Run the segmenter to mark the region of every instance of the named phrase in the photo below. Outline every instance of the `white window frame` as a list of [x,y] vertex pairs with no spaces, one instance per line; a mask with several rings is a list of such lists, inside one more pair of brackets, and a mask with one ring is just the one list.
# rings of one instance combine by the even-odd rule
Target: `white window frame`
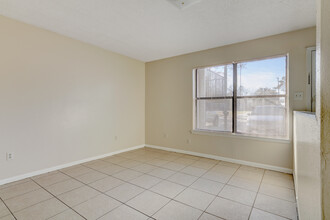
[[[256,59],[243,60],[230,63],[226,63],[218,64],[207,66],[197,67],[193,69],[193,128],[191,133],[196,134],[204,135],[219,136],[240,138],[256,140],[275,142],[286,143],[292,143],[291,136],[291,132],[289,131],[290,127],[290,122],[291,118],[289,112],[290,112],[289,97],[289,54],[280,54],[280,55],[264,57]],[[197,112],[197,101],[200,100],[197,96],[197,70],[201,68],[205,68],[217,66],[228,65],[232,64],[233,66],[241,63],[255,61],[270,59],[279,57],[286,57],[286,95],[278,95],[278,97],[285,97],[286,115],[286,131],[287,135],[283,138],[266,137],[241,133],[236,132],[237,127],[235,124],[237,120],[235,116],[233,117],[233,127],[232,132],[212,130],[202,129],[198,129],[197,126],[198,115]],[[234,86],[233,103],[236,107],[232,110],[234,115],[236,114],[237,102],[237,86],[238,85]],[[237,78],[237,68],[233,68],[233,76],[234,74],[233,78]],[[209,100],[214,99],[212,96]],[[266,98],[269,96],[262,96]],[[235,69],[236,73],[234,73]],[[235,81],[235,79],[232,80]]]

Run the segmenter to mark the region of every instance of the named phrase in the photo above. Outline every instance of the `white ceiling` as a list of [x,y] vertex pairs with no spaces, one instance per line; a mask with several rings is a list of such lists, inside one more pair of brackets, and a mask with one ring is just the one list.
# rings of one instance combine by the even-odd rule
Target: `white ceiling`
[[181,10],[166,0],[0,0],[0,14],[52,31],[143,61],[150,61],[234,43],[281,33],[313,26],[316,24],[316,11],[315,0],[205,0]]

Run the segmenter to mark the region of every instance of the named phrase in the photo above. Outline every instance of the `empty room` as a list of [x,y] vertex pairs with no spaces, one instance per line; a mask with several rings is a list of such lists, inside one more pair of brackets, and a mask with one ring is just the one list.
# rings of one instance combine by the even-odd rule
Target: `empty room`
[[0,220],[249,220],[330,220],[330,0],[58,0],[0,0]]

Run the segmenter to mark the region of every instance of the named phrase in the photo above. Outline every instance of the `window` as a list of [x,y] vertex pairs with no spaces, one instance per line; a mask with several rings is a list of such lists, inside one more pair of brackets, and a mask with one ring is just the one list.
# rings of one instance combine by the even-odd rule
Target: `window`
[[199,130],[227,132],[252,136],[282,139],[288,139],[287,123],[287,56],[278,57],[254,61],[229,64],[196,69],[194,73],[195,75],[195,129]]

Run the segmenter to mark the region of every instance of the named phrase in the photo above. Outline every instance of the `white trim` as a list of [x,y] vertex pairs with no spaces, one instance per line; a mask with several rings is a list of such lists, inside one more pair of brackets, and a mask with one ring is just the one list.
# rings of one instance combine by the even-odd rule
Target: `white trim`
[[310,80],[311,80],[309,84],[307,82],[306,85],[306,93],[305,97],[306,101],[306,110],[307,108],[309,112],[310,111],[312,110],[312,99],[311,95],[312,87],[312,52],[317,50],[315,46],[312,47],[310,47],[306,48],[306,73],[307,81],[310,76]]
[[65,168],[83,163],[99,159],[103,158],[117,154],[134,150],[139,149],[145,147],[145,145],[140,145],[132,147],[122,150],[116,151],[109,153],[88,158],[72,162],[56,166],[40,170],[21,175],[16,176],[1,180],[0,181],[0,185],[1,185],[13,182],[27,178],[35,176],[46,173]]
[[264,142],[283,143],[291,144],[293,142],[289,139],[279,139],[262,137],[252,136],[241,134],[225,132],[217,131],[196,129],[191,131],[192,134],[202,135],[217,136],[233,138],[245,139],[252,140],[260,141]]
[[292,174],[293,172],[293,170],[291,169],[275,166],[264,164],[247,161],[235,159],[224,157],[213,155],[195,152],[182,150],[171,148],[158,146],[154,145],[149,145],[147,144],[144,146],[152,148],[157,149],[174,152],[187,154],[195,156],[203,157],[213,159],[220,160],[233,163],[255,167],[271,170],[280,172]]

